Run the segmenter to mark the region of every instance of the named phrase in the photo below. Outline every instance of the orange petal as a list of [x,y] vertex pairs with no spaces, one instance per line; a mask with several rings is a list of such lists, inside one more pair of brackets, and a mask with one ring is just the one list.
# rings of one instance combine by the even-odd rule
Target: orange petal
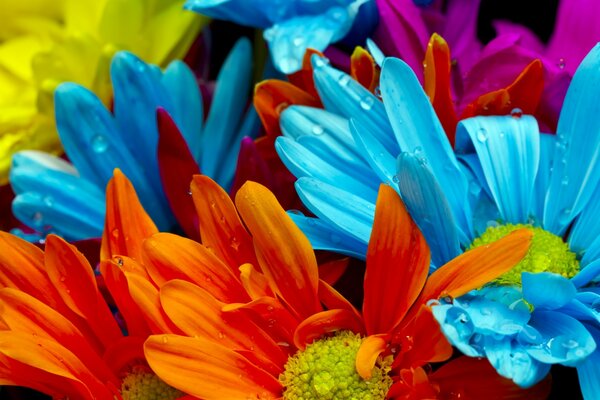
[[64,310],[66,309],[61,299],[45,271],[44,262],[44,255],[42,250],[34,245],[9,233],[0,231],[0,286],[16,288],[29,294],[53,308]]
[[114,398],[106,386],[96,378],[84,364],[71,352],[65,347],[52,340],[35,335],[12,331],[0,331],[0,352],[6,359],[15,360],[18,364],[14,367],[25,365],[46,373],[52,374],[58,379],[68,383],[62,395],[67,394],[69,389],[74,391],[73,398],[89,399],[90,400],[95,398],[108,400]]
[[125,321],[128,335],[133,336],[140,336],[144,337],[148,336],[151,332],[142,316],[142,312],[130,294],[127,279],[117,260],[105,260],[100,263],[100,271],[104,279],[106,285],[115,302],[120,313],[123,317]]
[[364,334],[364,328],[361,320],[357,318],[355,314],[350,311],[343,309],[335,309],[333,310],[323,311],[313,315],[301,322],[298,326],[294,334],[294,343],[298,349],[304,349],[306,345],[311,343],[327,333],[343,330],[348,330],[357,333]]
[[131,296],[139,307],[148,326],[153,333],[180,333],[180,331],[168,318],[161,306],[158,289],[148,281],[135,274],[125,273],[127,280],[129,289]]
[[415,368],[423,366],[428,363],[441,362],[449,359],[452,355],[452,347],[441,331],[439,324],[435,319],[429,307],[422,304],[415,317],[408,326],[400,331],[395,333],[391,342],[401,344],[410,344],[399,347],[401,352],[395,360],[393,367],[408,368]]
[[367,264],[364,281],[364,293],[363,314],[368,334],[390,332],[403,318],[419,294],[427,278],[430,260],[430,252],[423,236],[409,215],[399,196],[390,186],[381,184],[376,205],[375,218],[367,253]]
[[254,105],[266,131],[269,136],[277,136],[281,134],[281,130],[279,124],[279,116],[282,111],[290,105],[303,105],[315,107],[320,107],[320,101],[314,96],[288,82],[272,79],[263,81],[256,85],[254,93]]
[[319,265],[319,275],[320,279],[326,282],[330,285],[334,285],[340,278],[343,275],[347,268],[350,260],[348,257],[345,257],[340,259],[329,261]]
[[264,275],[256,270],[252,264],[245,264],[239,267],[240,273],[240,279],[243,286],[252,300],[265,296],[272,296],[273,294]]
[[309,241],[281,207],[273,194],[263,186],[253,182],[248,182],[241,187],[236,196],[236,204],[243,219],[253,237],[257,255],[263,272],[267,278],[274,293],[278,295],[300,316],[304,318],[321,310],[317,295],[318,285],[318,269],[316,259]]
[[324,305],[328,309],[344,309],[349,311],[355,314],[358,319],[362,319],[361,315],[355,307],[342,295],[335,289],[323,280],[319,280],[319,299]]
[[320,51],[310,48],[308,48],[303,56],[302,69],[288,76],[289,81],[294,85],[308,93],[318,99],[319,97],[318,93],[315,87],[312,63],[311,59],[314,54],[318,55],[320,57],[325,57]]
[[368,51],[358,45],[354,50],[351,59],[351,76],[363,86],[372,92],[375,90],[379,83],[379,71],[373,58]]
[[108,259],[118,255],[128,256],[141,262],[141,248],[143,240],[158,231],[155,225],[143,208],[131,183],[119,169],[115,169],[113,178],[109,182],[106,189],[106,216],[101,249],[101,260]]
[[234,273],[238,274],[238,267],[245,263],[251,263],[257,265],[251,238],[241,222],[234,205],[228,194],[215,182],[211,178],[201,175],[195,175],[191,183],[191,190],[194,204],[199,217],[202,243],[213,250],[217,256],[227,264]]
[[2,318],[9,330],[16,331],[27,334],[38,335],[44,338],[67,344],[69,349],[87,366],[93,370],[95,375],[105,381],[111,381],[115,384],[119,384],[117,378],[108,370],[96,351],[90,345],[86,338],[71,322],[54,310],[28,294],[12,288],[0,289],[0,308],[2,312]]
[[451,92],[451,60],[449,47],[444,39],[435,32],[431,37],[426,50],[424,65],[424,88],[449,139],[452,145],[454,144],[456,125],[458,121],[455,110]]
[[50,234],[46,239],[45,258],[45,265],[49,278],[58,290],[61,297],[70,309],[85,320],[105,347],[122,336],[121,332],[106,302],[98,289],[92,268],[86,258],[74,246],[69,244],[60,237]]
[[549,377],[530,389],[521,389],[510,380],[500,376],[487,360],[462,356],[447,363],[430,375],[430,380],[439,386],[441,393],[454,393],[461,398],[470,399],[546,399],[550,392],[551,384]]
[[191,283],[179,280],[173,280],[163,286],[160,292],[161,303],[166,313],[176,326],[189,336],[205,338],[236,351],[241,350],[252,351],[262,362],[262,368],[271,370],[273,365],[280,374],[281,368],[288,358],[270,337],[256,325],[252,321],[245,313],[237,312],[222,312],[223,303],[218,301],[210,294],[201,288]]
[[508,271],[521,261],[528,251],[532,236],[532,232],[527,229],[519,229],[499,240],[488,245],[478,247],[462,254],[436,270],[429,278],[419,298],[420,303],[424,303],[431,299],[436,299],[442,296],[458,297],[491,281]]
[[249,298],[240,281],[223,262],[204,246],[192,240],[168,233],[158,233],[145,240],[143,257],[145,266],[153,280],[160,287],[169,280],[180,279],[193,282],[203,287],[221,301],[229,302],[248,301]]
[[222,311],[227,312],[235,312],[240,311],[245,313],[258,325],[273,338],[277,341],[279,345],[285,348],[289,348],[293,342],[293,335],[295,330],[298,325],[298,321],[292,315],[279,301],[270,296],[258,298],[248,303],[232,303],[223,306]]
[[282,387],[278,380],[253,364],[244,357],[229,349],[202,338],[192,338],[173,335],[158,335],[149,337],[144,346],[145,354],[152,369],[160,378],[170,385],[186,393],[206,400],[235,399],[244,399],[251,398],[267,400],[281,398],[282,394]]
[[525,114],[533,114],[536,110],[541,100],[544,85],[543,74],[543,67],[541,61],[536,59],[527,66],[515,80],[512,84],[505,88],[488,93],[481,96],[466,107],[461,116],[461,120],[467,118],[477,115],[505,115],[510,114],[513,109],[518,108]]
[[372,375],[372,371],[379,356],[387,347],[387,335],[370,335],[361,344],[357,354],[355,364],[357,372],[363,379],[370,379]]

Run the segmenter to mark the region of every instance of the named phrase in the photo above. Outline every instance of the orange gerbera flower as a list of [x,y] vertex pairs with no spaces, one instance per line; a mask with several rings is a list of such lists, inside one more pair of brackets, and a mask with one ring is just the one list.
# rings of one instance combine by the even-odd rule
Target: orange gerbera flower
[[[136,285],[154,287],[143,291],[153,295],[145,298],[135,294],[144,316],[150,316],[155,324],[177,332],[150,336],[144,346],[146,358],[153,371],[170,385],[190,395],[205,399],[329,398],[360,398],[369,394],[377,398],[443,398],[451,392],[474,398],[484,394],[490,397],[538,397],[546,394],[547,386],[542,385],[524,392],[505,379],[498,376],[486,362],[459,358],[433,373],[427,373],[426,364],[449,359],[452,351],[427,307],[428,300],[446,296],[459,296],[497,277],[517,264],[527,251],[530,232],[520,231],[485,248],[468,252],[438,270],[428,278],[429,251],[423,238],[394,191],[385,185],[381,187],[367,263],[364,306],[361,313],[319,276],[319,268],[311,245],[267,189],[253,182],[245,183],[236,196],[237,210],[225,192],[206,176],[195,176],[191,186],[194,203],[198,211],[203,244],[171,234],[128,231],[131,221],[144,219],[130,187],[118,183],[124,177],[116,175],[109,189],[115,199],[128,199],[127,208],[109,206],[103,254],[132,262],[134,256],[145,273],[135,278]],[[470,378],[474,368],[478,371],[478,381]],[[144,238],[141,248],[131,244]]]
[[[125,321],[129,335],[125,336],[98,288],[92,267],[77,249],[57,236],[49,235],[46,240],[45,251],[8,233],[0,232],[0,347],[0,384],[23,386],[43,392],[55,398],[112,400],[142,398],[173,399],[181,397],[181,392],[164,384],[147,366],[143,352],[143,342],[151,333],[182,332],[175,328],[164,327],[156,328],[146,322],[151,319],[142,315],[129,290],[113,291]],[[121,261],[106,261],[103,270],[110,289],[123,284],[125,275],[136,276],[141,273],[135,266]],[[138,297],[148,296],[141,289]],[[132,285],[131,292],[139,288]],[[158,393],[160,397],[151,397]]]

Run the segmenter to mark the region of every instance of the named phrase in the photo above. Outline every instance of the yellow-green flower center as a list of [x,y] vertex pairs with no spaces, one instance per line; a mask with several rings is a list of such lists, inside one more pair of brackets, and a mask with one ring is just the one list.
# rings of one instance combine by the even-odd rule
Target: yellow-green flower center
[[388,376],[389,362],[383,362],[375,367],[371,379],[365,380],[359,376],[355,368],[355,361],[358,350],[363,340],[360,335],[346,331],[338,333],[334,336],[318,340],[308,345],[304,351],[299,351],[289,359],[285,366],[285,371],[278,377],[285,389],[282,397],[286,400],[310,400],[349,399],[384,400],[393,380]]
[[576,254],[571,251],[566,243],[559,237],[541,228],[523,224],[506,224],[497,226],[490,227],[478,238],[474,240],[469,249],[492,243],[514,231],[521,228],[527,228],[533,231],[533,236],[530,248],[527,254],[519,264],[495,280],[493,283],[501,285],[521,285],[521,272],[531,272],[535,273],[544,272],[549,272],[559,274],[567,278],[573,277],[579,270],[579,262],[576,257]]
[[123,379],[121,389],[121,395],[123,400],[173,400],[183,396],[182,392],[168,385],[146,368],[136,367]]

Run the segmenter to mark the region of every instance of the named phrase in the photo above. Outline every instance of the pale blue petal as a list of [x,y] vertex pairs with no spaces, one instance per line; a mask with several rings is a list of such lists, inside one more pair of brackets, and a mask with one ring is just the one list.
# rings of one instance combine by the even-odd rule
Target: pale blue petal
[[[600,398],[600,349],[598,349],[579,364],[577,364],[577,370],[581,391],[585,399],[596,399]],[[597,326],[593,327],[586,324],[587,328],[591,333],[596,343],[600,346],[600,330]]]
[[540,156],[539,165],[536,177],[532,200],[531,211],[532,215],[536,221],[541,223],[543,217],[546,195],[548,189],[554,156],[554,152],[556,144],[556,136],[552,134],[540,134]]
[[535,273],[523,272],[521,275],[523,295],[524,298],[537,309],[544,309],[553,310],[562,307],[575,298],[576,288],[570,280],[560,275],[547,272]]
[[314,250],[325,250],[347,255],[353,257],[364,260],[367,252],[367,244],[351,236],[331,225],[317,218],[308,217],[296,213],[288,212],[288,214],[294,222],[303,232],[309,240]]
[[571,250],[580,254],[585,252],[600,235],[600,185],[598,185],[592,196],[592,200],[587,203],[580,215],[576,218],[572,228],[569,234],[568,242]]
[[475,333],[475,327],[468,314],[463,308],[451,305],[435,305],[431,307],[434,316],[438,322],[444,334],[451,344],[456,347],[464,354],[471,357],[481,357],[484,355],[483,342],[483,336],[479,334]]
[[584,252],[580,264],[583,268],[592,262],[600,259],[600,236],[595,238],[595,239]]
[[[217,19],[220,19],[234,22],[238,24],[248,26],[260,28],[265,28],[271,25],[272,21],[268,17],[267,11],[270,7],[260,6],[257,1],[243,0],[187,0],[183,8]],[[284,16],[288,13],[284,12]]]
[[235,45],[222,66],[217,79],[215,91],[205,126],[202,144],[203,152],[200,168],[204,174],[210,176],[218,182],[222,179],[220,166],[225,155],[234,144],[233,141],[247,105],[250,92],[250,86],[252,63],[252,49],[248,38],[241,38]]
[[508,116],[490,117],[469,118],[460,122],[457,127],[456,138],[456,150],[462,152],[470,152],[474,148],[479,158],[486,181],[497,204],[504,221],[512,223],[521,223],[528,220],[534,185],[539,163],[539,132],[536,120],[530,116],[525,116],[518,118]]
[[387,58],[384,62],[380,80],[382,98],[397,141],[402,151],[411,152],[420,151],[428,162],[435,177],[446,196],[451,209],[458,224],[470,238],[472,234],[471,220],[472,216],[468,200],[468,183],[461,171],[450,144],[430,102],[413,72],[407,64],[397,58]]
[[313,178],[300,178],[295,185],[298,194],[303,203],[312,212],[323,220],[345,232],[363,243],[368,243],[374,219],[375,208],[375,204],[353,194],[342,190]]
[[297,178],[306,177],[313,177],[323,182],[336,187],[341,190],[350,192],[370,202],[376,201],[378,187],[367,186],[344,171],[346,170],[336,168],[337,166],[329,164],[326,160],[322,159],[319,154],[314,153],[297,142],[287,137],[277,137],[275,144],[275,148],[281,160],[286,166]]
[[12,189],[15,194],[20,194],[31,189],[24,184],[26,182],[21,182],[19,178],[20,174],[15,174],[16,171],[24,169],[31,171],[32,176],[38,171],[51,170],[74,176],[80,175],[71,164],[64,160],[56,156],[44,152],[33,150],[25,150],[14,154],[11,161],[10,179],[9,179]]
[[586,328],[579,322],[573,318],[559,312],[536,310],[533,313],[529,324],[536,329],[541,335],[543,339],[542,344],[526,346],[526,351],[534,358],[541,362],[549,364],[559,363],[570,366],[579,361],[584,359],[588,356],[597,348],[593,338]]
[[485,337],[485,346],[486,356],[491,363],[501,376],[510,379],[522,388],[527,388],[532,386],[542,380],[548,373],[550,369],[550,365],[542,363],[534,359],[515,342],[509,336],[498,340],[491,337]]
[[390,154],[394,155],[399,153],[399,148],[388,120],[384,106],[379,99],[347,74],[329,66],[321,60],[318,56],[314,55],[312,59],[314,70],[314,79],[316,88],[325,107],[329,111],[343,116],[348,119],[353,118],[359,122],[385,147]]
[[458,229],[445,196],[430,170],[425,160],[416,154],[402,153],[398,158],[397,180],[401,196],[412,217],[421,230],[431,250],[432,263],[439,267],[457,256],[462,252],[460,247]]
[[[481,165],[481,162],[477,154],[473,153],[468,154],[457,154],[457,159],[462,162],[458,166],[464,165],[468,168],[470,173],[474,176],[480,188],[483,189],[488,196],[492,197],[492,194],[485,177],[485,174]],[[462,167],[461,170],[466,177],[469,178],[469,175],[465,174],[464,170]]]
[[162,83],[170,96],[174,106],[171,116],[180,129],[182,135],[186,141],[192,154],[197,161],[200,160],[201,152],[201,144],[203,117],[203,107],[202,96],[195,76],[186,64],[181,61],[177,60],[169,64],[162,77]]
[[529,310],[519,307],[512,307],[497,301],[492,300],[482,296],[468,296],[466,301],[461,301],[461,298],[457,299],[456,303],[461,305],[464,310],[468,313],[470,318],[473,323],[475,331],[484,335],[496,334],[497,335],[507,335],[511,336],[519,333],[530,318]]
[[263,35],[269,46],[272,59],[277,69],[286,74],[297,72],[301,68],[304,55],[307,49],[312,48],[322,52],[328,45],[342,38],[351,28],[353,19],[348,8],[332,7],[324,13],[315,15],[307,15],[297,16],[280,22],[265,30]]
[[391,155],[379,141],[359,121],[352,118],[350,121],[350,130],[359,150],[366,159],[372,171],[375,171],[377,182],[384,182],[391,185],[397,190],[394,183],[397,179],[395,176],[395,157]]
[[584,59],[575,73],[568,90],[562,107],[557,129],[557,143],[544,216],[544,225],[546,229],[559,234],[563,233],[571,221],[580,213],[591,198],[594,190],[600,181],[600,159],[598,150],[600,146],[600,103],[597,98],[600,88],[600,45],[596,45]]
[[367,48],[372,57],[379,67],[381,67],[385,58],[384,54],[374,41],[369,38],[366,41]]

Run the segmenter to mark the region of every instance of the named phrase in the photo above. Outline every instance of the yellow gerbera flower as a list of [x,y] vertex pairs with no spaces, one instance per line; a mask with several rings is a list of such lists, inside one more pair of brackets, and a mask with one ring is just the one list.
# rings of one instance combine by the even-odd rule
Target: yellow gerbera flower
[[53,110],[53,92],[57,85],[64,81],[76,82],[90,88],[108,105],[111,95],[109,72],[109,62],[116,50],[130,50],[147,62],[164,66],[173,59],[183,57],[206,19],[182,9],[184,0],[0,0],[0,100],[0,184],[6,182],[12,154],[23,149],[38,149],[60,154],[61,149],[54,125]]

